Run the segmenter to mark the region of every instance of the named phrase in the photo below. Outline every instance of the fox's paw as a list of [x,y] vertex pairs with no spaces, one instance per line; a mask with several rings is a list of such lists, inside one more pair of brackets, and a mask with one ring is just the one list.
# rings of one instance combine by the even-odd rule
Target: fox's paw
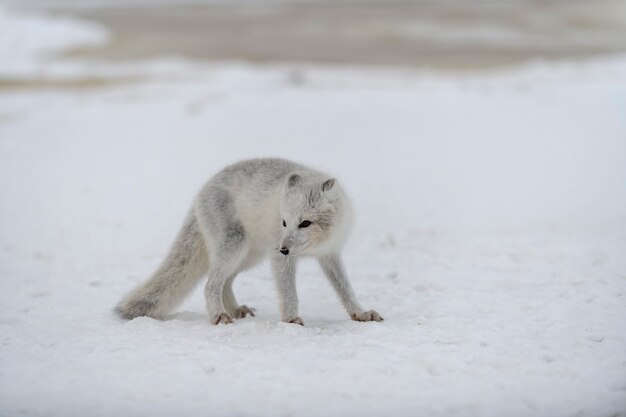
[[213,319],[212,323],[216,325],[219,324],[230,324],[234,322],[234,320],[230,314],[226,313],[220,313]]
[[240,307],[236,309],[234,316],[236,318],[244,318],[248,315],[252,317],[256,317],[254,313],[255,309],[247,306],[245,305],[241,305]]
[[296,317],[292,319],[287,321],[287,323],[296,324],[303,326],[304,326],[304,324],[303,320],[299,317]]
[[371,321],[375,321],[379,322],[385,320],[374,310],[370,310],[364,312],[351,314],[351,316],[352,320],[364,322]]

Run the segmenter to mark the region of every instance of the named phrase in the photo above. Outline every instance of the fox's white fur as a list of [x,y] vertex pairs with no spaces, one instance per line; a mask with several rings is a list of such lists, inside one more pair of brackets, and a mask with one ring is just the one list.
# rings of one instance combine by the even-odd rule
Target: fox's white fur
[[150,279],[126,296],[116,307],[116,312],[123,318],[130,319],[140,316],[159,318],[172,311],[194,287],[201,277],[208,273],[208,281],[205,288],[207,310],[212,323],[231,323],[233,319],[255,314],[252,309],[238,303],[231,287],[237,274],[254,266],[266,257],[270,257],[278,289],[282,319],[286,322],[304,324],[298,313],[298,300],[295,284],[295,271],[298,258],[302,256],[312,256],[318,259],[322,269],[332,284],[351,318],[358,321],[382,321],[376,310],[365,311],[358,302],[345,273],[339,253],[346,240],[351,218],[349,203],[341,187],[336,180],[322,173],[283,159],[255,159],[240,162],[227,167],[214,176],[200,191],[167,257]]

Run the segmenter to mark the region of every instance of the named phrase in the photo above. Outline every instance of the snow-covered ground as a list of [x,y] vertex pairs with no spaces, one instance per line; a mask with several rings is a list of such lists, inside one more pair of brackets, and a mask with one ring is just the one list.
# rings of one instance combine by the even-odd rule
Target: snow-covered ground
[[[626,416],[626,59],[614,58],[579,64],[534,64],[521,68],[475,75],[441,74],[396,70],[333,69],[304,66],[203,65],[168,61],[111,66],[103,63],[50,64],[33,76],[54,78],[63,74],[142,77],[142,82],[122,82],[102,88],[0,90],[0,416],[84,416],[368,416]],[[280,323],[272,279],[267,264],[241,275],[234,287],[240,301],[257,308],[257,316],[226,326],[209,326],[201,291],[196,292],[165,322],[142,318],[123,323],[110,312],[121,296],[148,275],[163,258],[197,189],[213,172],[238,159],[270,155],[294,159],[334,173],[349,191],[357,211],[355,229],[345,255],[348,271],[362,303],[385,316],[384,323],[351,322],[313,262],[303,262],[298,283],[304,327]]]
[[45,76],[48,68],[47,60],[52,54],[57,53],[68,47],[78,47],[102,44],[108,40],[108,33],[106,29],[96,24],[58,16],[27,14],[9,9],[0,4],[0,77],[12,77],[23,78],[39,76]]

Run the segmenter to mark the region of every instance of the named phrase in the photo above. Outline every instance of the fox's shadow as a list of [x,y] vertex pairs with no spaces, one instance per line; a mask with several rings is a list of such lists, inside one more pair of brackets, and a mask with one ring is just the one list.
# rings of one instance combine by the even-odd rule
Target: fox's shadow
[[206,313],[202,313],[187,311],[179,312],[163,317],[163,321],[179,320],[186,321],[198,321],[202,320],[204,321],[208,320]]

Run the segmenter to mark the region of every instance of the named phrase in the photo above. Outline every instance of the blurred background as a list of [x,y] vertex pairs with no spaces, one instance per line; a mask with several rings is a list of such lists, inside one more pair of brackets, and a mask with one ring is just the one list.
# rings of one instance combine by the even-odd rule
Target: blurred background
[[[431,0],[189,0],[5,0],[0,5],[0,415],[78,415],[397,416],[621,416],[626,414],[626,54],[626,0]],[[348,272],[364,307],[379,310],[385,323],[351,323],[313,261],[302,260],[297,281],[305,328],[281,324],[268,264],[243,273],[234,286],[240,302],[256,307],[258,315],[229,326],[208,326],[201,287],[165,321],[141,318],[125,323],[110,313],[123,294],[144,280],[163,259],[197,190],[213,173],[236,160],[267,156],[290,158],[335,175],[347,189],[355,208],[354,232],[344,254]]]
[[622,0],[601,0],[592,2],[576,0],[445,0],[441,1],[415,0],[303,0],[167,1],[163,0],[113,1],[86,0],[82,1],[24,0],[7,4],[78,16],[103,24],[113,32],[112,41],[99,48],[75,51],[75,55],[121,59],[143,58],[166,55],[206,60],[233,60],[249,62],[297,62],[354,65],[401,66],[455,70],[462,69],[482,69],[540,59],[577,59],[622,52],[626,46],[626,7]]

